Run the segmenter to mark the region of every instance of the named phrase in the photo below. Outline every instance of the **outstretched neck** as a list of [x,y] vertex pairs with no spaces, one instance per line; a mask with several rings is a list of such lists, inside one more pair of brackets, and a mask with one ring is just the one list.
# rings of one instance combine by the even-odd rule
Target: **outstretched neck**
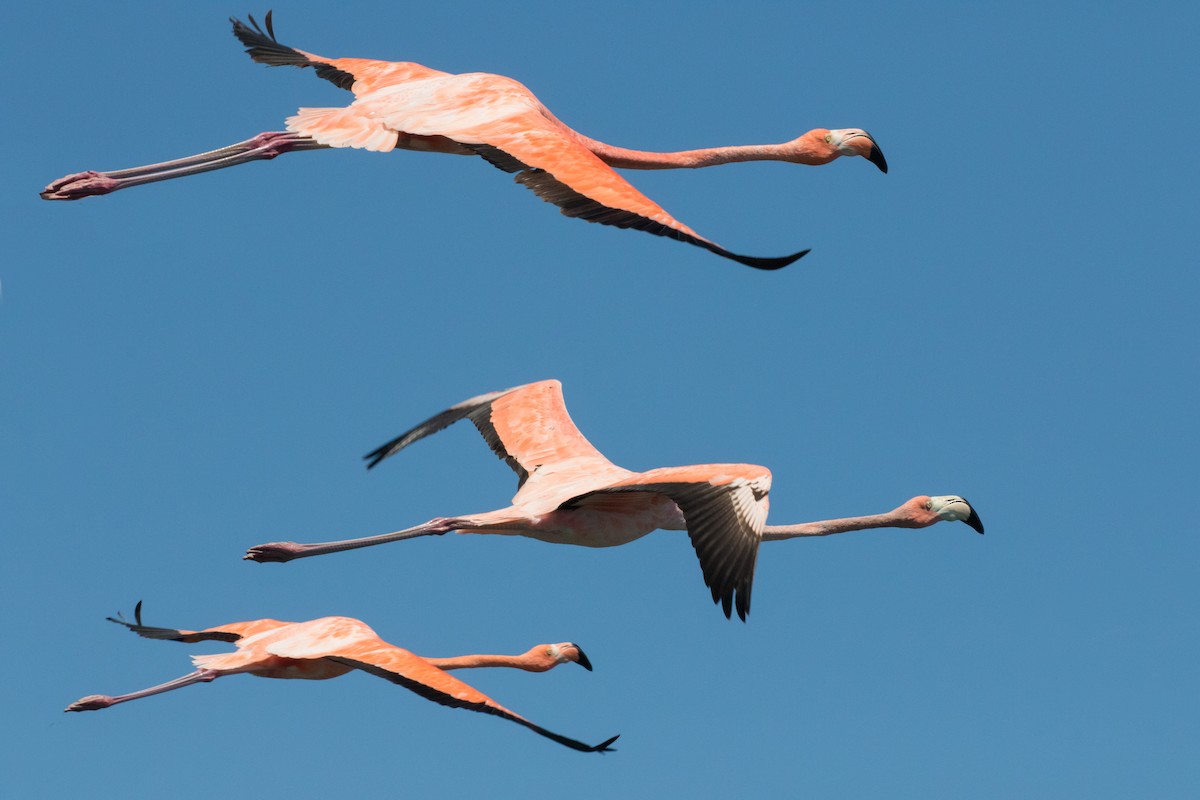
[[894,511],[883,514],[828,520],[790,525],[764,525],[763,541],[779,540],[807,536],[825,536],[852,531],[886,527],[916,527],[910,520]]
[[481,654],[442,658],[423,657],[425,661],[441,669],[446,670],[465,668],[501,667],[517,668],[532,671],[539,671],[524,654],[519,656],[491,655]]
[[772,160],[814,165],[824,164],[836,158],[836,154],[808,144],[803,138],[782,144],[740,145],[661,153],[621,148],[581,136],[584,144],[608,165],[615,168],[648,169],[699,168],[735,162]]

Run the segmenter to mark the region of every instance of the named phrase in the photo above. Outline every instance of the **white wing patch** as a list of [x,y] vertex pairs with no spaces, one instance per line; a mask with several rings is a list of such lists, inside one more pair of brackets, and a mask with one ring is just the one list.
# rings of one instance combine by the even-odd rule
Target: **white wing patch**
[[268,653],[286,658],[320,658],[337,653],[356,643],[366,640],[377,640],[378,636],[369,626],[355,619],[340,617],[327,617],[293,626],[277,641],[268,641],[264,648]]

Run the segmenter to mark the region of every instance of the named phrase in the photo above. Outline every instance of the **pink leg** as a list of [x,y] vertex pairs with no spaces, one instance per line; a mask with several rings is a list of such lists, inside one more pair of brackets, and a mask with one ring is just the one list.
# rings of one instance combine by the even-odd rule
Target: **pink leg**
[[245,141],[216,150],[176,160],[127,169],[107,172],[87,171],[66,176],[49,184],[40,196],[48,200],[74,200],[89,196],[107,194],[127,187],[185,176],[233,166],[255,160],[271,159],[286,152],[326,148],[305,135],[288,132],[265,132]]
[[356,539],[310,544],[301,544],[293,542],[274,542],[251,547],[243,558],[261,563],[272,562],[285,562],[300,558],[359,548],[428,535],[441,535],[456,529],[464,520],[460,518],[436,518],[424,524],[391,533]]
[[119,696],[93,695],[85,697],[73,703],[64,710],[68,712],[73,712],[102,709],[119,703],[169,691],[200,682],[209,682],[218,677],[218,673],[211,670],[201,669],[160,685],[139,691]]

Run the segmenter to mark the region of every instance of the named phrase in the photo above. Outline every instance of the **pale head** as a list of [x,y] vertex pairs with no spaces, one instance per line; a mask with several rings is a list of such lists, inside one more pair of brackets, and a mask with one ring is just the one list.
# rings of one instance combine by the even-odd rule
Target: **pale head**
[[964,498],[957,496],[928,496],[915,499],[925,513],[931,517],[929,524],[940,521],[959,521],[964,522],[980,534],[984,534],[984,527],[978,515],[968,502]]
[[593,670],[592,665],[586,655],[577,644],[569,642],[554,644],[540,645],[532,651],[536,656],[538,661],[544,663],[547,670],[564,663],[572,662],[577,663],[589,671]]
[[828,131],[826,139],[831,146],[836,149],[840,156],[861,156],[875,164],[882,172],[887,173],[888,167],[882,152],[869,133],[862,129],[853,128],[849,129],[838,129]]

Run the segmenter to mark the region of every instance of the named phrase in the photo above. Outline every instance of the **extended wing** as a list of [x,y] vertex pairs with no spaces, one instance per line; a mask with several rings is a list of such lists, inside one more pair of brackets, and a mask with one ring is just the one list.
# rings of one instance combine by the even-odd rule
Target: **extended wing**
[[272,12],[268,11],[264,19],[265,31],[252,16],[248,17],[251,24],[247,25],[239,20],[231,18],[234,34],[242,43],[254,61],[271,66],[313,67],[318,76],[333,83],[340,88],[350,90],[357,96],[380,87],[422,78],[448,75],[412,62],[395,62],[355,58],[328,58],[282,45],[276,39],[273,29]]
[[587,752],[608,751],[616,736],[594,747],[554,733],[505,708],[471,686],[404,649],[390,644],[377,637],[357,635],[339,646],[321,648],[316,642],[293,645],[287,640],[267,646],[270,653],[289,658],[324,658],[371,673],[404,687],[428,699],[443,705],[495,715],[515,722],[570,748]]
[[141,617],[142,601],[138,601],[135,607],[135,623],[129,623],[119,612],[117,617],[107,617],[108,620],[123,626],[145,638],[176,641],[190,643],[212,640],[234,642],[245,637],[291,624],[275,620],[267,619],[228,624],[199,631],[194,631],[142,625]]
[[690,539],[699,559],[706,585],[710,588],[714,602],[720,602],[727,618],[735,606],[739,617],[744,621],[749,610],[752,584],[758,547],[766,519],[771,476],[767,468],[733,463],[729,465],[704,465],[656,469],[570,499],[561,505],[563,509],[579,508],[600,501],[603,496],[615,492],[651,492],[665,494],[683,511]]
[[[630,228],[692,244],[747,266],[767,270],[779,269],[792,263],[808,253],[808,249],[782,257],[755,257],[736,254],[696,233],[634,187],[578,140],[565,136],[547,121],[545,130],[530,129],[521,122],[480,132],[479,136],[444,134],[465,144],[498,168],[515,174],[515,182],[527,187],[544,200],[558,206],[563,215],[621,228]],[[465,141],[478,137],[479,143]]]
[[516,472],[521,486],[541,467],[571,462],[573,469],[600,471],[620,470],[585,439],[568,414],[563,400],[561,382],[551,379],[471,398],[432,417],[366,455],[369,468],[406,447],[464,418],[469,418],[494,452]]
[[553,117],[527,88],[511,78],[483,73],[435,76],[398,89],[386,84],[381,91],[364,91],[354,82],[356,101],[346,108],[303,108],[287,120],[287,129],[332,147],[352,147],[384,152],[394,149],[404,134],[455,142],[473,151],[504,171],[516,173],[515,180],[558,207],[564,215],[622,228],[631,228],[693,244],[748,266],[769,270],[784,267],[806,254],[808,250],[775,259],[737,255],[694,232],[630,184],[587,147],[579,136]]

